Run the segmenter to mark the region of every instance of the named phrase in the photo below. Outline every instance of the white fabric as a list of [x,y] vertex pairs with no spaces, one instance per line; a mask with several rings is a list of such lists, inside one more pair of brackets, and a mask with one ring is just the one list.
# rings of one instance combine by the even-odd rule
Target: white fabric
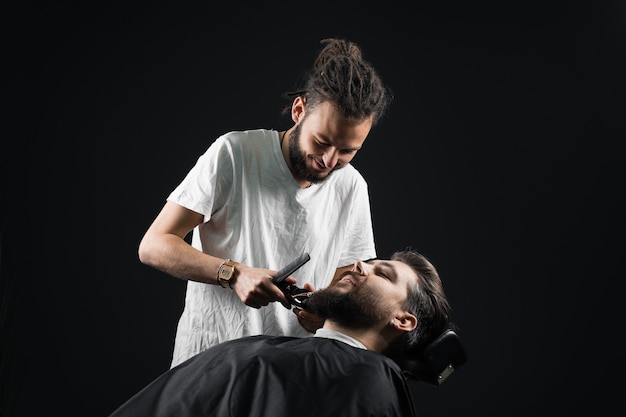
[[332,339],[340,341],[349,345],[355,347],[367,350],[366,346],[357,340],[349,336],[334,330],[321,328],[316,331],[314,337],[320,337]]
[[[337,267],[349,265],[360,259],[376,258],[367,184],[359,172],[350,164],[335,172],[324,182],[302,190],[290,172],[281,152],[277,131],[261,129],[228,133],[219,137],[198,160],[184,179],[169,196],[169,200],[204,215],[204,222],[192,232],[192,246],[212,255],[230,259],[254,267],[278,270],[306,251],[312,259],[293,274],[300,286],[309,281],[317,290],[328,285]],[[172,367],[211,346],[238,337],[261,334],[299,336],[311,336],[299,324],[293,312],[276,302],[260,309],[246,307],[232,290],[218,286],[188,281],[185,307],[178,324]]]

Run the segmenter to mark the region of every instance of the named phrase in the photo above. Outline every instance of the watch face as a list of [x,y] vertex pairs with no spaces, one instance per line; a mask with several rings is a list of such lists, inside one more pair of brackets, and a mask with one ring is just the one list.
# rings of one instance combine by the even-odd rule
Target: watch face
[[234,268],[232,265],[224,265],[220,272],[220,277],[224,280],[229,280],[231,279]]
[[222,281],[227,282],[229,282],[233,276],[235,271],[235,267],[236,263],[231,261],[226,261],[220,268],[218,274],[218,282],[220,286],[225,287],[225,285],[222,285]]

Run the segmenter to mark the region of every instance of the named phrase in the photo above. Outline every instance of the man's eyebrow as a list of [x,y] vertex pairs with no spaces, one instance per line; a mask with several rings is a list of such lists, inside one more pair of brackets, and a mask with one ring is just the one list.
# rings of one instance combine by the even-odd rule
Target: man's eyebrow
[[388,268],[394,270],[395,270],[394,264],[391,261],[387,260],[381,260],[377,258],[372,258],[362,262],[366,263],[370,263],[373,261],[378,261],[377,263],[377,267],[382,268]]
[[389,261],[387,261],[383,260],[379,262],[379,263],[381,267],[385,267],[387,268],[394,269],[394,265]]

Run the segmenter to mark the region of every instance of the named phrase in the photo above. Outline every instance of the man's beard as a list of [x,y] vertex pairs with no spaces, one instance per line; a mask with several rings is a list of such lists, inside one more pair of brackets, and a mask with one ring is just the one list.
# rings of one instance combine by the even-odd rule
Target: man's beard
[[389,316],[390,312],[381,306],[379,295],[364,287],[358,287],[350,291],[346,292],[336,289],[331,286],[317,291],[313,293],[307,302],[307,310],[310,310],[323,319],[328,319],[344,327],[351,329],[361,329],[373,327]]
[[305,181],[315,184],[321,183],[328,179],[333,172],[345,166],[337,164],[336,167],[325,176],[319,176],[310,171],[307,165],[306,155],[301,151],[300,146],[301,124],[297,124],[289,138],[289,143],[288,150],[290,162],[296,177]]

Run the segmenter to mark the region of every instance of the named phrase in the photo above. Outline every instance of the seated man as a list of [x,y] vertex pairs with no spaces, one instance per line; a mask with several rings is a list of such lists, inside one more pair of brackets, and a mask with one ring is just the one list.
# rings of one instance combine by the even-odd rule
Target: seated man
[[407,382],[398,365],[386,355],[426,345],[451,326],[449,305],[437,269],[422,255],[414,251],[404,250],[393,254],[390,260],[359,261],[333,285],[313,293],[307,301],[305,308],[325,320],[313,337],[251,336],[225,342],[202,352],[164,373],[118,408],[110,417],[173,416],[181,417],[200,416],[299,416],[416,416]]

